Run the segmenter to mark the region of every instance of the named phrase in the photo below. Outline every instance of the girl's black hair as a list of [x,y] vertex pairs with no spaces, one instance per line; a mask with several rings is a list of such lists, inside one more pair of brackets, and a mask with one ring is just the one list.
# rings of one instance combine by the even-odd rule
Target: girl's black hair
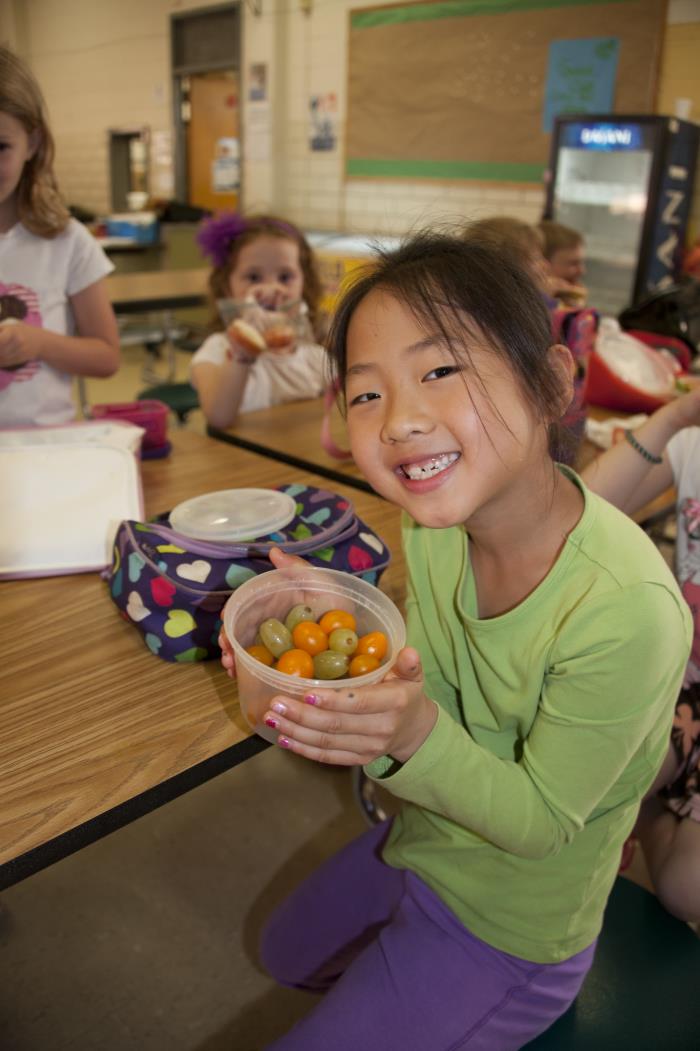
[[[526,272],[517,264],[506,259],[493,247],[476,243],[466,243],[457,237],[438,233],[425,232],[414,235],[396,250],[378,253],[378,259],[365,269],[344,294],[336,310],[329,336],[328,351],[334,376],[342,391],[345,379],[348,329],[356,308],[374,290],[385,291],[411,310],[422,328],[442,336],[457,360],[469,359],[470,338],[485,336],[495,352],[503,358],[531,399],[537,414],[543,421],[561,417],[567,406],[563,403],[562,376],[553,368],[547,351],[552,344],[550,316],[542,295]],[[550,448],[556,435],[550,433]]]

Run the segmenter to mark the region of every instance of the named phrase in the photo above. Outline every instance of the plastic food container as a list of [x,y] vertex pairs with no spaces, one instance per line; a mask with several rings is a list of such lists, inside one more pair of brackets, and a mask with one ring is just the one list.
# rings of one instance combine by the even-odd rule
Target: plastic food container
[[218,299],[217,308],[224,324],[228,327],[236,320],[241,320],[250,324],[262,334],[270,350],[283,348],[299,342],[309,341],[312,337],[308,317],[308,309],[304,301],[296,300],[273,310],[264,308],[254,301],[236,301],[232,299]]
[[167,418],[169,410],[166,404],[158,400],[145,400],[117,403],[106,403],[93,406],[91,410],[92,418],[97,419],[111,418],[129,421],[145,429],[145,433],[142,444],[144,449],[158,448],[165,445],[167,440]]
[[[277,733],[264,725],[263,719],[275,694],[299,697],[312,690],[367,686],[382,681],[405,643],[405,625],[397,608],[383,592],[360,578],[338,571],[296,566],[288,570],[272,570],[252,578],[236,589],[224,610],[224,630],[234,649],[240,705],[245,718],[256,733],[270,741],[276,741]],[[298,603],[309,604],[316,620],[330,609],[342,609],[356,616],[358,636],[376,630],[384,631],[388,640],[387,656],[381,666],[373,672],[350,679],[334,680],[305,679],[278,672],[250,656],[244,649],[253,643],[261,623],[272,616],[284,621],[291,608]]]

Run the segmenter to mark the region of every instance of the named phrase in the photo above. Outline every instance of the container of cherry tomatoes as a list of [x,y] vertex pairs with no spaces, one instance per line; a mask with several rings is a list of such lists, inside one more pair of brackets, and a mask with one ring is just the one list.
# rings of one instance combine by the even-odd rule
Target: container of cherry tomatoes
[[[277,735],[264,725],[263,718],[274,695],[301,696],[316,689],[361,687],[377,683],[385,677],[405,643],[405,624],[397,608],[382,591],[358,577],[338,571],[295,566],[290,569],[269,571],[248,580],[233,593],[223,612],[225,632],[233,647],[240,704],[244,716],[251,727],[268,740],[274,741]],[[279,627],[290,633],[291,641]],[[346,663],[337,660],[341,656],[347,658]],[[337,649],[330,648],[331,637]]]

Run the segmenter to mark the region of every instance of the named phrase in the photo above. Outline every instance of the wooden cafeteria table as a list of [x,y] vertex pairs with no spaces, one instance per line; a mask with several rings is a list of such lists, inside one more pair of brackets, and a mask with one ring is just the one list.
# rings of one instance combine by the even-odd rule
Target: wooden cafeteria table
[[[251,733],[240,712],[235,685],[216,660],[185,665],[162,661],[150,653],[137,629],[122,619],[97,573],[3,582],[0,606],[0,635],[3,640],[3,660],[0,669],[0,890],[9,886],[172,799],[267,747],[266,742]],[[216,489],[249,486],[272,487],[294,481],[324,486],[323,478],[182,429],[170,432],[173,450],[168,459],[143,462],[142,475],[147,517],[168,510],[183,499]],[[333,487],[353,502],[360,516],[383,537],[393,554],[392,564],[382,578],[382,588],[400,605],[403,600],[404,575],[398,510],[378,497],[339,485]]]
[[[323,397],[287,403],[241,415],[235,426],[227,429],[221,429],[210,426],[207,432],[214,438],[303,469],[313,471],[331,480],[341,482],[369,493],[373,492],[352,459],[339,460],[332,457],[323,449],[320,439],[322,419],[324,414]],[[348,440],[344,422],[337,407],[331,417],[332,436],[341,449],[348,449]]]
[[112,274],[107,277],[107,286],[112,306],[117,314],[131,314],[155,311],[166,311],[201,306],[207,302],[207,283],[208,271],[202,267],[197,269],[180,270],[150,271]]

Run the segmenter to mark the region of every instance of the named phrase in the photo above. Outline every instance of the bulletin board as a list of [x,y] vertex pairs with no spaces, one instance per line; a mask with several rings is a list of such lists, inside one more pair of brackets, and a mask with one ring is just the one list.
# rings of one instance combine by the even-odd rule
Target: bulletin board
[[574,38],[614,37],[619,43],[613,112],[638,115],[653,112],[658,67],[666,20],[666,0],[431,0],[350,11],[345,169],[347,178],[436,179],[539,183],[548,160],[550,135],[543,128],[542,115],[551,43]]

